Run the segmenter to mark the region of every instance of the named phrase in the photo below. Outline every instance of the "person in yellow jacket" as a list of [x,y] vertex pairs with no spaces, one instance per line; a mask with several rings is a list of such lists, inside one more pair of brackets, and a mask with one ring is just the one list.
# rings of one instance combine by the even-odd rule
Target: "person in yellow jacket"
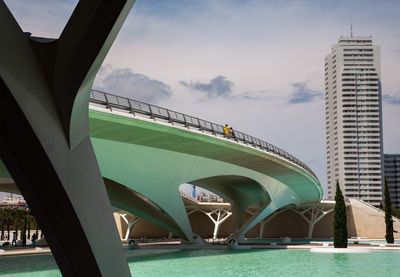
[[225,124],[224,128],[223,129],[224,137],[229,138],[230,136],[230,126],[229,128],[228,124]]

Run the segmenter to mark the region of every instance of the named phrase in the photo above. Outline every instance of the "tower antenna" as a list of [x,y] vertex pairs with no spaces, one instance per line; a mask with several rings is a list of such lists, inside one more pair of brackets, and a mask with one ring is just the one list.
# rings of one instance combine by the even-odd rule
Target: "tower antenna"
[[351,37],[353,37],[353,25],[351,23],[350,29],[351,33]]

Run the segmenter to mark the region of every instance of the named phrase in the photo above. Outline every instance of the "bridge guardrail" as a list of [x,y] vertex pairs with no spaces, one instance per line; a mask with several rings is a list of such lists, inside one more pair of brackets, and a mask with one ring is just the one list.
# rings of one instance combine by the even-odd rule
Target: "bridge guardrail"
[[[172,123],[173,122],[184,124],[186,126],[190,126],[198,128],[202,130],[208,131],[214,134],[218,134],[223,135],[223,125],[214,123],[198,118],[150,104],[108,93],[93,89],[90,94],[90,102],[105,105],[108,109],[117,108],[126,110],[132,113],[138,113],[150,116],[154,118],[159,118],[167,120]],[[286,159],[294,163],[303,168],[318,180],[318,179],[314,172],[305,164],[287,152],[280,148],[269,143],[236,130],[234,130],[234,138],[236,141],[245,143],[257,148],[273,153]]]
[[190,194],[183,191],[179,190],[182,197],[183,197],[190,200],[195,203],[199,203],[200,201],[190,195]]

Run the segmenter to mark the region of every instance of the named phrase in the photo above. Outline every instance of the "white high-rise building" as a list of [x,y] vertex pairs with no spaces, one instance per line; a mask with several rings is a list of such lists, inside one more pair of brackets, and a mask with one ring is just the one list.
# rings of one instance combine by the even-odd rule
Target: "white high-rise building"
[[380,60],[380,47],[373,44],[371,37],[350,37],[340,37],[337,44],[332,45],[331,53],[325,57],[325,87],[326,121],[327,162],[328,184],[328,198],[333,198],[336,191],[336,181],[338,181],[345,198],[355,198],[360,199],[375,206],[379,206],[382,200],[382,169],[383,152],[382,133],[381,79]]

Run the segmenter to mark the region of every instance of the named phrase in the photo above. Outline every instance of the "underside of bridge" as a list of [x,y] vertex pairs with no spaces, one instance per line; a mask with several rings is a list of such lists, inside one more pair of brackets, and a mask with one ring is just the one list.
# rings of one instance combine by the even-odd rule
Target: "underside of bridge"
[[185,235],[180,228],[172,218],[161,208],[151,200],[136,192],[120,184],[108,179],[104,179],[108,195],[110,199],[112,206],[121,210],[128,212],[133,215],[143,218],[152,223],[157,225],[163,229],[173,233],[180,237],[185,237]]
[[215,176],[197,180],[191,181],[191,184],[204,188],[222,197],[231,204],[232,214],[234,219],[235,229],[238,229],[244,225],[246,212],[250,207],[252,211],[257,212],[262,208],[269,204],[271,201],[269,194],[260,184],[253,180],[246,177],[230,175],[232,176]]

